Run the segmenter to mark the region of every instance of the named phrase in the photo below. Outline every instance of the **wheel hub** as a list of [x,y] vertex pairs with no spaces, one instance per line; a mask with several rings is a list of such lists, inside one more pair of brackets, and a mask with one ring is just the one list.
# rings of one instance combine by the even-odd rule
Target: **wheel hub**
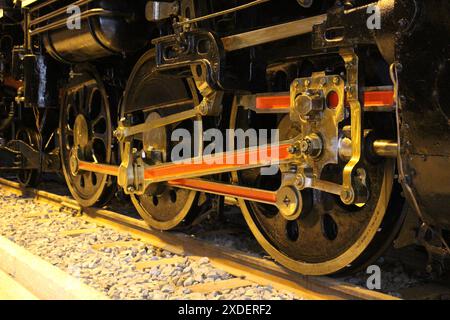
[[298,190],[293,187],[283,187],[278,191],[277,196],[277,206],[280,211],[281,215],[287,220],[291,221],[295,220],[299,218],[302,210],[302,204],[301,197]]
[[76,153],[77,152],[75,148],[72,148],[70,155],[69,163],[70,173],[71,173],[73,177],[77,176],[79,171],[78,160]]
[[[164,126],[159,128],[155,128],[144,133],[143,134],[143,150],[147,158],[148,158],[155,162],[163,162],[166,160],[167,148],[167,130]],[[158,113],[154,112],[147,117],[146,124],[159,119],[162,117]]]
[[77,146],[81,148],[86,148],[89,142],[89,130],[88,123],[85,116],[81,114],[79,114],[76,118],[74,128],[74,138],[75,146]]

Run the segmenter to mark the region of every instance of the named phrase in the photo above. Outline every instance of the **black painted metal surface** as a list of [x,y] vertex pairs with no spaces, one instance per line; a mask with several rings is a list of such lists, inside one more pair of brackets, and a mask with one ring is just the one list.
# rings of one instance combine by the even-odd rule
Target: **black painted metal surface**
[[[406,182],[410,184],[415,192],[415,196],[423,213],[432,224],[437,224],[450,227],[450,125],[449,121],[450,109],[450,54],[449,50],[450,20],[450,2],[442,0],[411,1],[402,0],[397,2],[396,10],[402,10],[404,5],[413,6],[417,4],[415,15],[412,21],[400,21],[399,31],[396,35],[396,59],[399,64],[397,69],[399,73],[399,97],[401,104],[401,140],[402,144],[401,155],[406,175]],[[403,12],[397,12],[396,16],[401,16]]]

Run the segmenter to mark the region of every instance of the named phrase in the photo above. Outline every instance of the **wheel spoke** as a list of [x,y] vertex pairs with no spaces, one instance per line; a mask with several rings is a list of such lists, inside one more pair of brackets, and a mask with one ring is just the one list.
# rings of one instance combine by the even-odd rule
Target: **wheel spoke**
[[101,113],[94,118],[96,119],[91,120],[92,127],[95,127],[100,121],[105,120],[105,115],[104,115]]
[[71,92],[67,100],[68,100],[68,107],[66,108],[73,110],[73,111],[75,115],[80,113],[81,111],[80,109],[79,96],[77,91],[73,92]]
[[85,175],[85,189],[88,191],[93,191],[91,190],[95,187],[94,186],[92,182],[92,178],[93,174],[94,173],[90,172]]
[[97,133],[94,133],[92,134],[93,140],[97,140],[103,142],[104,144],[107,139],[107,134],[105,133],[101,134]]
[[82,114],[86,116],[88,114],[87,110],[88,106],[88,104],[86,96],[86,90],[87,90],[86,86],[83,86],[78,92],[77,90],[78,98],[78,108],[79,114]]

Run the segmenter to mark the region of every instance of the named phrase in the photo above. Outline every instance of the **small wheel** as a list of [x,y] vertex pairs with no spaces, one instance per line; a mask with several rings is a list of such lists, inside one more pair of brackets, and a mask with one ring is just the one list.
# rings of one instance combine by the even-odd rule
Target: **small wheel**
[[[288,219],[276,207],[242,200],[239,201],[240,207],[251,230],[262,247],[276,260],[287,268],[305,275],[324,275],[353,272],[374,261],[398,231],[398,225],[402,222],[401,211],[388,212],[393,203],[390,197],[396,197],[393,187],[395,168],[395,161],[385,160],[375,163],[364,160],[362,164],[366,171],[367,183],[370,189],[370,198],[364,206],[346,206],[338,196],[316,190],[306,189],[301,192],[303,211],[296,220]],[[260,169],[254,169],[233,174],[241,185],[276,191],[281,185],[281,174],[274,176],[263,176]],[[321,179],[340,184],[345,163],[325,167]],[[296,136],[299,132],[287,115],[279,123],[280,139],[285,140]],[[254,127],[258,121],[247,111],[240,109],[237,118],[237,127],[245,129],[250,122]]]
[[[122,117],[132,114],[134,119],[140,119],[135,124],[147,122],[192,108],[200,102],[195,86],[189,78],[184,79],[162,76],[164,75],[153,74],[155,59],[154,52],[148,51],[140,60],[135,67],[128,82],[122,105]],[[163,183],[156,185],[151,185],[142,196],[131,195],[132,202],[141,216],[150,227],[159,230],[170,230],[186,226],[195,219],[198,212],[198,192],[175,188]],[[171,161],[170,153],[174,145],[169,142],[173,130],[183,129],[193,133],[193,121],[189,120],[160,128],[151,130],[145,133],[133,137],[132,147],[141,152],[145,152],[147,165],[152,165]]]
[[[22,170],[17,174],[17,178],[20,184],[25,187],[37,187],[41,180],[41,170],[37,169],[30,170]],[[40,137],[38,133],[34,130],[26,127],[21,127],[16,133],[16,140],[20,140],[24,142],[32,147],[37,150],[39,150],[40,141]]]
[[66,89],[60,116],[60,145],[63,171],[69,189],[72,195],[83,207],[103,206],[114,196],[115,182],[113,178],[103,174],[88,172],[83,172],[73,175],[70,169],[71,153],[77,150],[80,160],[110,164],[113,159],[112,147],[113,143],[112,132],[112,120],[108,96],[104,86],[94,70],[88,67],[80,67],[79,74],[71,81]]

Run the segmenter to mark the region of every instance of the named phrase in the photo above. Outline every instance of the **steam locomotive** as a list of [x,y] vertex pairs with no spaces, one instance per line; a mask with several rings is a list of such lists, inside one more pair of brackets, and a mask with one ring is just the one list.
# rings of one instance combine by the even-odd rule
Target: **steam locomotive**
[[[141,216],[153,228],[167,231],[190,225],[202,213],[222,209],[225,200],[236,199],[248,226],[262,247],[280,264],[301,274],[314,275],[353,273],[372,263],[392,244],[398,247],[421,245],[428,254],[428,271],[441,272],[446,270],[450,224],[450,42],[450,2],[443,0],[322,0],[159,0],[0,0],[0,171],[14,173],[24,186],[37,186],[43,173],[62,172],[73,197],[84,207],[105,205],[119,189],[129,197]],[[266,131],[271,139],[266,143],[255,142],[251,134]],[[232,148],[220,148],[221,136],[232,136]],[[189,146],[192,152],[175,159],[176,151]],[[277,169],[266,175],[269,167]]]

